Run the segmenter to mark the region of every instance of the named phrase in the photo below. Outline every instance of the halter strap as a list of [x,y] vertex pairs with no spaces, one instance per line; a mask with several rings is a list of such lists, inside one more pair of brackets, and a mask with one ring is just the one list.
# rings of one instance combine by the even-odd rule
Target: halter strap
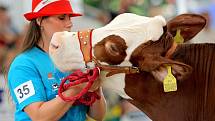
[[167,52],[165,56],[165,58],[170,58],[175,51],[177,47],[177,43],[174,41],[172,45],[168,51]]
[[92,45],[91,40],[92,42],[92,37],[91,37],[93,29],[88,30],[80,31],[79,30],[78,35],[79,41],[82,54],[84,58],[85,64],[92,61]]
[[103,65],[97,60],[93,57],[93,61],[95,62],[97,67],[98,67],[102,70],[104,70],[108,72],[106,76],[107,77],[117,74],[122,73],[128,74],[132,74],[139,73],[139,69],[138,67],[128,66],[123,66],[109,65]]

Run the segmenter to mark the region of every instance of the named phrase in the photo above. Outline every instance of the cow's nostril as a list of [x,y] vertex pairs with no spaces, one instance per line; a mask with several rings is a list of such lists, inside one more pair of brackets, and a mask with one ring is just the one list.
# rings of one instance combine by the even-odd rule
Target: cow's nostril
[[52,43],[51,42],[51,46],[55,48],[56,49],[58,49],[59,46],[55,45]]

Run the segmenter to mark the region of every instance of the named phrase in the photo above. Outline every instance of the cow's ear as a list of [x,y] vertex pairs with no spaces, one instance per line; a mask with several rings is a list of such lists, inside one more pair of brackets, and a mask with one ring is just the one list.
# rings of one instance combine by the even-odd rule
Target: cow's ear
[[196,14],[184,14],[177,16],[169,21],[167,23],[167,31],[171,33],[173,37],[174,35],[175,37],[177,30],[180,30],[180,33],[184,39],[185,42],[191,39],[198,33],[203,29],[206,24],[206,18],[200,15]]
[[172,74],[175,76],[178,81],[182,81],[188,78],[190,75],[192,71],[192,67],[186,64],[176,61],[159,56],[152,56],[148,55],[150,56],[143,59],[145,60],[140,60],[138,63],[141,71],[144,71],[149,72],[153,75],[155,79],[159,81],[163,81],[167,74],[167,66],[171,66],[172,70]]
[[93,48],[94,50],[94,55],[98,61],[105,62],[111,65],[116,65],[122,63],[125,58],[127,54],[126,52],[127,46],[124,39],[121,37],[117,35],[109,35],[96,44],[95,45]]

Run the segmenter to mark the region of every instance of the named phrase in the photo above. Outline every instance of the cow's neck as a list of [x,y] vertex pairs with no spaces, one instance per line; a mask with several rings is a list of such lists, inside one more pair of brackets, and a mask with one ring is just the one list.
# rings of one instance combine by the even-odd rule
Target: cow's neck
[[[215,44],[190,44],[192,45],[180,44],[177,48],[171,57],[171,59],[182,62],[189,65],[193,67],[193,72],[188,79],[178,82],[178,88],[177,92],[173,93],[165,93],[160,91],[163,91],[162,85],[157,81],[151,81],[154,77],[146,73],[131,75],[126,75],[126,93],[135,100],[130,100],[131,102],[147,114],[154,121],[211,121],[215,119],[214,112],[215,106],[214,104],[215,100],[214,96],[215,88],[215,73],[214,75],[215,67]],[[136,92],[144,92],[142,94]]]
[[[214,54],[215,48],[215,44],[184,44],[177,46],[180,48],[174,53],[172,58],[175,60],[183,61],[184,63],[192,66],[193,68],[193,73],[197,79],[207,79],[207,77],[215,77],[215,74],[213,74],[214,72],[213,73],[215,66],[215,52]],[[207,75],[210,74],[211,72],[211,75]]]
[[[182,92],[183,90],[182,96],[184,104],[189,104],[185,106],[181,105],[187,112],[187,113],[192,112],[196,112],[197,115],[194,120],[205,121],[210,121],[211,119],[215,119],[215,117],[213,117],[212,112],[214,112],[215,106],[214,104],[215,100],[214,96],[215,88],[215,73],[214,75],[215,67],[215,44],[184,44],[179,46],[179,49],[175,52],[173,56],[174,60],[177,60],[185,63],[192,66],[193,68],[193,72],[189,78],[181,83],[180,85]],[[197,110],[192,110],[196,108]],[[191,114],[189,117],[192,116]],[[180,115],[183,116],[185,115]],[[198,119],[203,119],[201,120]]]

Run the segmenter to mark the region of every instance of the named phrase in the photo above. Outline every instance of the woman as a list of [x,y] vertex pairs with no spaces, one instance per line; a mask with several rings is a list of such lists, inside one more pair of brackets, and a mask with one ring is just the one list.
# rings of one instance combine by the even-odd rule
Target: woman
[[[101,99],[96,101],[93,105],[89,107],[84,105],[73,105],[74,102],[64,102],[61,98],[57,96],[58,87],[60,83],[60,79],[64,78],[68,74],[63,73],[56,69],[49,57],[48,52],[49,44],[52,36],[54,32],[65,31],[70,31],[72,24],[70,17],[78,16],[82,15],[73,12],[69,0],[32,0],[32,12],[28,13],[24,15],[26,19],[30,21],[29,29],[27,33],[26,39],[24,40],[22,53],[17,56],[12,63],[9,70],[8,75],[8,84],[11,94],[16,105],[15,121],[31,121],[29,120],[38,121],[82,121],[86,120],[86,114],[96,120],[102,120],[105,114],[106,109],[106,105],[104,97],[101,88],[96,91],[101,97]],[[62,93],[67,96],[72,96],[78,94],[82,90],[82,86],[77,86],[69,89]]]

